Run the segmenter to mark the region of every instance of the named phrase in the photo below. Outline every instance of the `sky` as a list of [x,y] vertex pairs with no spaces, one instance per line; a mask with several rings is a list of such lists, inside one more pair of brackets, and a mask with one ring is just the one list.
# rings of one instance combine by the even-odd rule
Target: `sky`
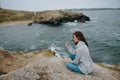
[[120,8],[120,0],[0,0],[0,5],[2,8],[9,9],[21,10],[30,11],[39,11],[48,10],[61,9],[65,9],[80,8]]

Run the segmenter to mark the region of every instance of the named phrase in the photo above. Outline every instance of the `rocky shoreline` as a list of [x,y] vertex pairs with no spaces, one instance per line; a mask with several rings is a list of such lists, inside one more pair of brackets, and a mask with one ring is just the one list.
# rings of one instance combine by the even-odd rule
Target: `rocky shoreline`
[[0,70],[1,74],[0,76],[0,80],[120,80],[120,66],[119,64],[118,69],[111,69],[104,66],[104,67],[99,65],[95,63],[94,64],[94,70],[92,74],[86,75],[81,75],[68,70],[65,66],[65,62],[70,61],[70,59],[68,58],[61,58],[55,57],[53,52],[49,50],[42,50],[44,51],[37,50],[39,51],[35,51],[26,53],[2,51],[0,51],[0,65],[1,63]]
[[84,22],[89,21],[90,21],[90,18],[82,13],[76,12],[67,11],[61,10],[51,10],[53,11],[48,11],[38,12],[34,13],[34,17],[33,22],[32,22],[28,24],[29,26],[33,24],[33,23],[37,24],[35,23],[42,24],[46,24],[56,26],[63,24],[61,23],[71,22],[75,22],[73,21],[78,22],[86,23]]
[[90,18],[84,14],[79,12],[75,12],[64,10],[52,10],[44,11],[36,12],[20,11],[5,9],[0,9],[0,23],[15,21],[32,21],[27,25],[30,26],[34,23],[37,24],[35,23],[41,24],[45,24],[49,25],[56,26],[62,25],[62,23],[71,22],[75,22],[73,21],[77,22],[80,22],[85,23],[86,21],[90,21]]

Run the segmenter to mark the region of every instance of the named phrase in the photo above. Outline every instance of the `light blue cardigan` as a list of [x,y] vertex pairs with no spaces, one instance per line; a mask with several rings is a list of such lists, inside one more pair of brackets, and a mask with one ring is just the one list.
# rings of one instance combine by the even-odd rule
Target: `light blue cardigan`
[[74,50],[71,45],[67,46],[68,51],[71,53],[77,54],[76,55],[76,56],[74,60],[73,59],[73,63],[77,64],[79,68],[84,74],[88,74],[92,72],[93,70],[93,62],[90,56],[88,48],[83,41],[79,41],[77,45],[76,44],[76,49]]

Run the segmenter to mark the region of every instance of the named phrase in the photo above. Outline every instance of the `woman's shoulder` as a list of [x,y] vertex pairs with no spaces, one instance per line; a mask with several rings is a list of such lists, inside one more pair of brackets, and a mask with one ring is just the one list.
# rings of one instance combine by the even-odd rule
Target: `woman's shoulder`
[[80,51],[80,52],[85,51],[89,51],[87,45],[82,45],[78,48],[76,49]]
[[78,48],[88,48],[87,45],[82,45]]

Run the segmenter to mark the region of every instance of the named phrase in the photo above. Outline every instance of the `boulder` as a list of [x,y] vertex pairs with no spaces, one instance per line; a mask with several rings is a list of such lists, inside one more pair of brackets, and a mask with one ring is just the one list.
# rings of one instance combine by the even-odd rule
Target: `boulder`
[[77,12],[73,12],[60,10],[56,10],[54,11],[50,11],[38,12],[34,14],[34,18],[33,23],[46,24],[50,25],[48,24],[53,25],[61,25],[63,23],[68,22],[72,22],[76,20],[78,21],[76,22],[80,22],[85,23],[86,21],[90,21],[90,18],[82,13]]

